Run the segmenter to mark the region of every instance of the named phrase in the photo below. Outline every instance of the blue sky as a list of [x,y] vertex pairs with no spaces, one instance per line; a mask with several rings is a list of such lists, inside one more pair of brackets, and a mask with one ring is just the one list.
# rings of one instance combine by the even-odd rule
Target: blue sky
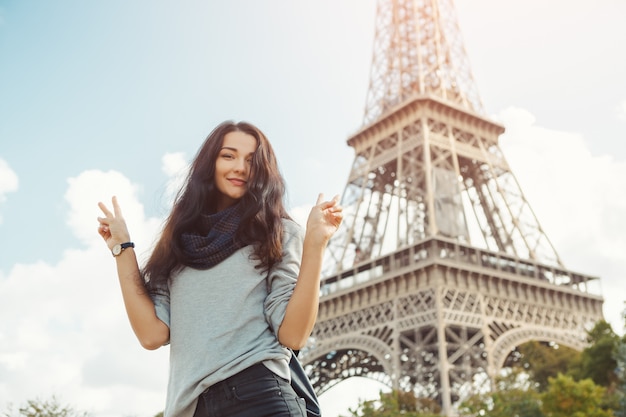
[[[167,372],[167,351],[142,352],[126,322],[111,258],[96,233],[97,201],[119,195],[139,252],[149,247],[168,208],[171,184],[207,134],[218,123],[227,119],[252,121],[265,131],[277,152],[288,187],[288,205],[297,218],[306,213],[320,191],[330,195],[343,192],[353,154],[344,141],[360,127],[365,104],[374,30],[375,0],[319,0],[315,2],[276,0],[236,0],[225,2],[106,1],[35,1],[0,0],[0,316],[6,318],[0,326],[0,405],[55,394],[98,417],[127,415],[150,416],[161,410]],[[626,3],[620,0],[576,1],[538,1],[456,0],[459,21],[477,86],[488,113],[508,129],[501,139],[502,148],[536,214],[568,268],[601,277],[606,315],[617,331],[623,331],[619,314],[626,296],[623,279],[626,268],[626,219],[626,58],[622,52],[626,39]],[[361,381],[340,386],[321,397],[329,417],[355,405],[359,397],[376,395],[377,385]]]

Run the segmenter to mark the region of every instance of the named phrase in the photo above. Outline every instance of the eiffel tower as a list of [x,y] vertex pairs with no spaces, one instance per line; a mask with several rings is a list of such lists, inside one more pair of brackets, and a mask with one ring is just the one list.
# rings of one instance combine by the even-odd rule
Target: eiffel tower
[[602,317],[603,298],[594,291],[597,278],[567,270],[539,223],[497,143],[505,128],[485,117],[462,42],[452,0],[378,0],[373,57],[363,126],[346,141],[356,152],[342,200],[345,218],[341,228],[330,242],[322,282],[319,316],[309,344],[300,357],[319,395],[354,375],[374,379],[394,389],[411,390],[418,396],[438,401],[442,415],[455,416],[457,405],[479,386],[488,388],[514,348],[530,340],[549,341],[581,350],[586,344],[586,330]]

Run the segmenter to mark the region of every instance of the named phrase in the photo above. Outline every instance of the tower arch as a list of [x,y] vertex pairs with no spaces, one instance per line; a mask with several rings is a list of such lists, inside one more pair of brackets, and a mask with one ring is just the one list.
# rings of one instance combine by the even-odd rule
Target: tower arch
[[368,335],[357,335],[350,338],[345,338],[331,345],[313,345],[300,353],[299,358],[309,369],[330,369],[335,377],[329,378],[325,375],[313,373],[312,383],[316,386],[318,394],[324,393],[342,381],[354,377],[362,377],[372,379],[393,389],[393,380],[392,376],[395,372],[392,363],[393,354],[389,346],[379,339]]
[[517,347],[531,341],[546,342],[554,342],[581,352],[587,345],[586,341],[575,335],[554,329],[544,329],[543,328],[519,328],[513,329],[500,336],[494,343],[492,353],[495,369],[502,369],[508,356]]

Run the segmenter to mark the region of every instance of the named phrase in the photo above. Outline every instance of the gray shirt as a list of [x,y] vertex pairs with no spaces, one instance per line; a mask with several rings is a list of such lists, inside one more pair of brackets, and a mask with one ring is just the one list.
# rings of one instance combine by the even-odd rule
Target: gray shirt
[[187,268],[169,279],[167,295],[153,296],[157,317],[170,327],[170,368],[165,413],[165,417],[193,417],[199,395],[209,387],[261,361],[278,375],[289,379],[288,361],[291,353],[278,342],[277,333],[284,316],[286,307],[294,288],[299,273],[304,235],[302,228],[292,221],[284,220],[283,259],[268,275],[255,268],[251,246],[244,247],[217,265],[207,270]]

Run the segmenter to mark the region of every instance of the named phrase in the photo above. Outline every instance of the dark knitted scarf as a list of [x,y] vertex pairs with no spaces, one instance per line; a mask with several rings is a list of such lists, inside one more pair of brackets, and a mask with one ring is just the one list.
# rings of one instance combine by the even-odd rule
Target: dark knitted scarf
[[218,264],[230,256],[236,251],[245,245],[236,238],[235,234],[241,220],[243,209],[239,203],[235,205],[214,214],[208,215],[202,215],[200,229],[204,234],[192,233],[186,233],[182,234],[181,241],[183,250],[189,259],[186,265],[196,269],[208,269]]

